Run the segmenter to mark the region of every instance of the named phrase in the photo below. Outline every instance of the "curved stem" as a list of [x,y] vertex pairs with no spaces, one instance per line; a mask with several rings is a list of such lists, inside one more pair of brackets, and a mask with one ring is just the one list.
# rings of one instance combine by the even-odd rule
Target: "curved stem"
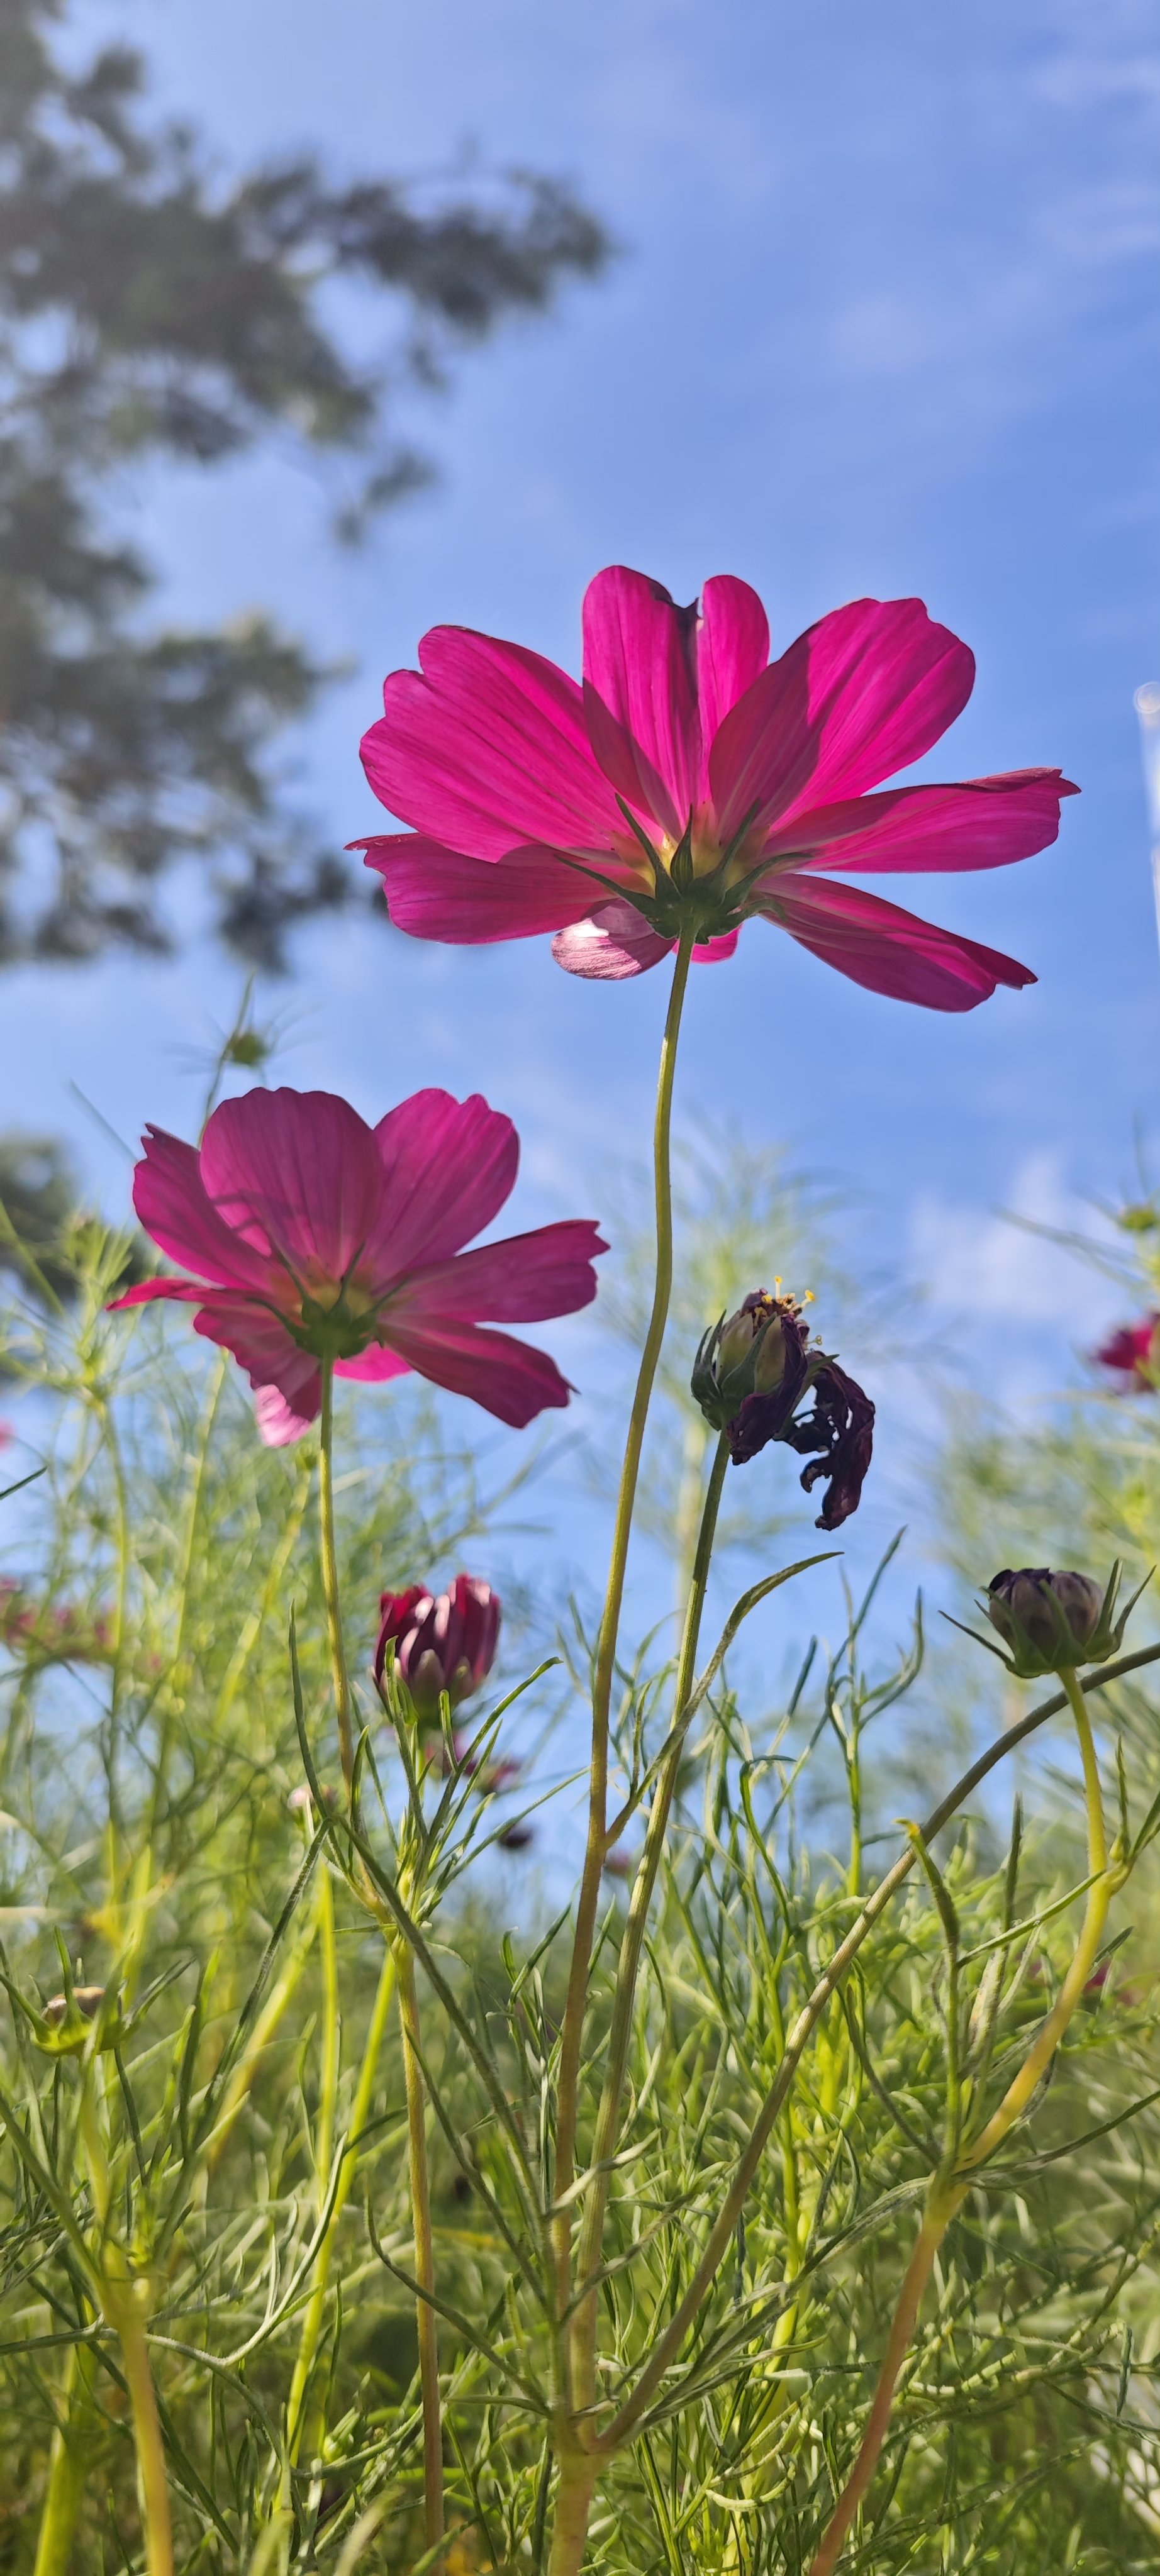
[[416,2282],[425,2295],[416,2302],[423,2422],[426,2551],[437,2551],[445,2532],[440,2388],[436,2311],[430,2303],[436,2287],[418,2001],[413,1956],[401,1942],[396,1955],[407,2108],[409,2168]]
[[1090,1885],[1079,1941],[1059,1995],[1024,2062],[997,2109],[978,2137],[932,2183],[923,2224],[906,2274],[862,2444],[808,2576],[832,2576],[854,2518],[874,2476],[887,2431],[896,2384],[916,2326],[922,2296],[947,2228],[967,2195],[970,2174],[982,2166],[1025,2111],[1071,2019],[1095,1963],[1112,1894],[1121,1882],[1120,1872],[1109,1869],[1102,1793],[1092,1733],[1083,1694],[1073,1669],[1060,1674],[1077,1724],[1084,1772]]
[[[634,2431],[684,2344],[733,2242],[738,2222],[773,2128],[786,2101],[813,2031],[866,1938],[914,1867],[919,1843],[913,1838],[869,1896],[787,2034],[783,2056],[686,2289],[632,2391],[598,2441],[600,2453],[614,2454]],[[961,1776],[922,1825],[920,1841],[930,1844],[990,1772],[1047,1720],[1075,1700],[1072,1693],[1090,1694],[1160,1658],[1159,1642],[1114,1660],[1045,1700],[993,1742]]]
[[354,1760],[349,1679],[342,1622],[335,1530],[333,1474],[333,1361],[321,1362],[321,1395],[319,1489],[321,1564],[340,1751],[344,1779],[349,1793],[353,1782]]
[[[570,2190],[574,2178],[579,2070],[592,1947],[606,1847],[609,1722],[618,1633],[643,1440],[667,1320],[672,1280],[671,1123],[677,1048],[694,935],[691,929],[682,933],[676,957],[661,1051],[654,1125],[654,1180],[656,1235],[656,1270],[651,1315],[640,1362],[618,1493],[608,1582],[595,1663],[588,1830],[562,2033],[557,2096],[555,2185],[557,2200]],[[558,2316],[567,2308],[570,2284],[570,2233],[566,2219],[557,2225],[555,2240]]]
[[885,2437],[897,2382],[916,2327],[922,2299],[948,2226],[965,2193],[961,2191],[949,2199],[933,2192],[903,2283],[862,2444],[854,2466],[811,2565],[808,2576],[832,2576],[854,2518],[873,2477]]
[[974,2169],[986,2160],[1026,2109],[1063,2036],[1095,1965],[1112,1896],[1121,1882],[1120,1873],[1109,1870],[1102,1794],[1090,1722],[1075,1671],[1066,1671],[1061,1675],[1076,1721],[1084,1772],[1088,1835],[1088,1873],[1091,1881],[1078,1945],[1058,1996],[1024,2063],[989,2122],[959,2160],[959,2170]]
[[[723,1430],[718,1439],[700,1521],[676,1679],[671,1749],[656,1786],[621,1946],[606,2071],[592,2154],[595,2171],[586,2204],[577,2265],[580,2290],[598,2269],[611,2179],[608,2160],[615,2154],[631,2039],[633,2010],[648,1917],[664,1846],[687,1730],[682,1723],[695,1681],[699,1637],[720,1503],[730,1458],[728,1435]],[[595,2354],[598,2308],[594,2289],[577,2309],[572,2336],[575,2358],[575,2403],[584,2409],[595,2402]]]

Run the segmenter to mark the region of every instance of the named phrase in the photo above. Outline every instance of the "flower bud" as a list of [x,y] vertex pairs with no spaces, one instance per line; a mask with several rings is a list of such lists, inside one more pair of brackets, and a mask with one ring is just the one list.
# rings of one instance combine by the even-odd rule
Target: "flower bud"
[[1160,1315],[1151,1313],[1135,1323],[1118,1328],[1092,1355],[1096,1363],[1119,1376],[1127,1392],[1132,1390],[1153,1391],[1160,1382]]
[[[799,1480],[807,1491],[824,1475],[828,1487],[817,1526],[835,1530],[857,1507],[872,1453],[875,1407],[863,1391],[810,1336],[797,1301],[762,1291],[750,1293],[736,1313],[706,1333],[699,1347],[691,1379],[692,1392],[708,1422],[728,1435],[732,1463],[743,1465],[772,1441],[785,1443],[811,1459]],[[812,1393],[814,1409],[802,1418],[797,1408]]]
[[1131,1603],[1116,1622],[1113,1610],[1122,1568],[1117,1562],[1105,1590],[1083,1573],[1042,1568],[1004,1569],[990,1582],[986,1604],[988,1617],[1010,1650],[1010,1669],[1019,1677],[1029,1679],[1075,1669],[1078,1665],[1103,1661],[1119,1648]]
[[383,1593],[380,1604],[381,1622],[374,1664],[375,1681],[382,1686],[389,1646],[394,1645],[395,1670],[407,1686],[418,1715],[429,1719],[437,1716],[441,1695],[446,1692],[454,1709],[486,1680],[496,1656],[501,1620],[501,1601],[486,1583],[460,1573],[446,1593],[438,1596],[417,1585],[398,1595]]
[[61,1993],[52,1997],[44,2006],[41,2021],[49,2027],[43,2036],[38,2033],[38,2044],[50,2054],[59,2055],[82,2052],[91,2042],[93,2023],[99,2024],[96,2044],[99,2049],[115,2048],[126,2034],[118,1994],[98,1985],[74,1986],[70,1994]]

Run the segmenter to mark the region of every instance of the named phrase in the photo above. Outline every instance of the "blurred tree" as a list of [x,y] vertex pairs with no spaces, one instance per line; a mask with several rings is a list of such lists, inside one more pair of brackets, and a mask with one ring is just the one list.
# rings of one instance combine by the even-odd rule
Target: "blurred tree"
[[[361,485],[336,516],[337,536],[355,543],[373,515],[431,478],[431,463],[393,429],[393,411],[406,387],[441,387],[454,350],[484,340],[509,314],[543,311],[568,275],[596,275],[610,252],[603,227],[563,185],[528,172],[422,186],[378,177],[335,188],[310,156],[286,160],[223,183],[191,128],[141,119],[142,57],[117,44],[74,73],[50,43],[62,0],[5,0],[0,18],[0,912],[0,957],[94,958],[113,945],[162,951],[172,940],[156,899],[164,869],[191,856],[211,868],[215,926],[237,954],[276,967],[288,923],[344,898],[350,881],[339,857],[318,850],[282,802],[265,753],[278,728],[306,711],[327,675],[300,645],[260,614],[213,631],[151,631],[142,614],[155,578],[149,563],[102,524],[98,504],[128,460],[220,463],[275,435],[360,465]],[[390,353],[374,368],[349,360],[333,322],[333,281],[346,280],[387,297],[394,324]]]

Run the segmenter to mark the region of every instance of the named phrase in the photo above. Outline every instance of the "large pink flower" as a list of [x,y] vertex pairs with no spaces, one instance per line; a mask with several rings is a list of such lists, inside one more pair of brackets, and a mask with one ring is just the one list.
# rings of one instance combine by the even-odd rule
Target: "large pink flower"
[[757,913],[868,989],[947,1011],[971,1008],[1002,983],[1017,987],[1035,979],[1013,960],[816,871],[913,873],[986,869],[1029,856],[1056,838],[1061,796],[1076,792],[1057,770],[1033,769],[960,783],[865,792],[924,755],[962,709],[973,685],[973,655],[916,600],[853,602],[819,621],[771,664],[766,614],[754,591],[733,576],[707,581],[699,607],[678,608],[660,583],[616,565],[595,578],[584,601],[584,685],[528,649],[461,628],[435,628],[422,639],[420,672],[394,672],[384,685],[385,714],[363,738],[363,761],[375,795],[413,830],[356,842],[383,877],[392,921],[414,936],[467,945],[554,931],[556,959],[572,973],[619,980],[656,964],[692,925],[703,961],[732,955],[743,920]]
[[543,1409],[567,1404],[570,1388],[550,1356],[505,1333],[481,1329],[481,1323],[535,1322],[581,1309],[595,1296],[594,1256],[607,1249],[592,1221],[565,1221],[464,1253],[460,1248],[492,1220],[515,1185],[519,1148],[514,1124],[476,1095],[461,1103],[435,1088],[414,1094],[370,1129],[345,1100],[326,1093],[258,1090],[219,1105],[207,1123],[200,1150],[148,1127],[132,1193],[138,1218],[161,1250],[197,1278],[153,1278],[129,1290],[117,1307],[168,1297],[196,1304],[195,1329],[231,1352],[250,1376],[263,1438],[273,1446],[297,1439],[320,1413],[321,1361],[330,1358],[338,1376],[383,1382],[413,1369],[438,1385],[474,1399],[504,1422],[521,1428]]

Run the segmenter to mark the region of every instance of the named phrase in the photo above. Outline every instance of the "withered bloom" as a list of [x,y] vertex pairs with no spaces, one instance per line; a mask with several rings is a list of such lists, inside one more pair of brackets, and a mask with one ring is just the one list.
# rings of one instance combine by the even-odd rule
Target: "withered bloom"
[[[835,1530],[856,1510],[871,1459],[875,1408],[862,1389],[811,1337],[798,1302],[760,1290],[747,1296],[738,1312],[706,1333],[699,1348],[691,1382],[693,1394],[709,1422],[727,1434],[733,1464],[746,1463],[770,1442],[784,1443],[810,1459],[800,1481],[808,1493],[822,1476],[828,1483],[818,1528]],[[803,1415],[798,1409],[812,1395],[813,1409]]]

